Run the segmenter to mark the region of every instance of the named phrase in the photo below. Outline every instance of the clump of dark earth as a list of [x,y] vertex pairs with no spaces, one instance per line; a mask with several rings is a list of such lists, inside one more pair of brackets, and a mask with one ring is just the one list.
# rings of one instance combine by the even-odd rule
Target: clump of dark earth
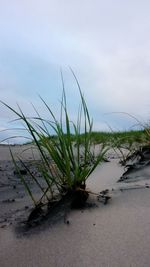
[[84,208],[89,195],[88,192],[85,191],[85,186],[82,185],[82,189],[81,187],[76,189],[77,190],[71,190],[61,197],[58,197],[58,198],[51,201],[46,204],[43,204],[41,203],[31,210],[26,223],[29,227],[35,226],[41,224],[41,223],[49,218],[49,216],[53,217],[53,214],[56,218],[56,214],[61,212],[64,211],[64,221],[67,225],[68,224],[70,223],[68,219],[66,219],[66,210],[68,211],[72,209],[79,209]]
[[[66,217],[66,209],[69,213],[72,209],[80,209],[93,207],[97,207],[97,205],[92,203],[87,203],[87,200],[89,196],[89,192],[87,191],[86,190],[85,185],[79,185],[81,186],[73,190],[73,189],[67,192],[66,194],[51,201],[46,204],[41,203],[34,208],[31,211],[27,221],[28,226],[32,226],[36,225],[41,224],[42,221],[47,220],[47,218],[51,217],[56,216],[57,213],[64,211],[64,223],[68,224],[70,223],[68,219]],[[106,205],[111,198],[109,194],[109,190],[107,189],[100,192],[97,198],[97,200],[101,202],[105,205]]]
[[88,192],[79,190],[75,191],[73,194],[73,198],[71,202],[71,208],[74,209],[79,209],[84,207],[89,195]]
[[97,196],[98,201],[103,202],[104,205],[106,205],[111,198],[111,196],[109,194],[109,189],[104,189],[106,190],[101,191],[98,196],[98,198]]

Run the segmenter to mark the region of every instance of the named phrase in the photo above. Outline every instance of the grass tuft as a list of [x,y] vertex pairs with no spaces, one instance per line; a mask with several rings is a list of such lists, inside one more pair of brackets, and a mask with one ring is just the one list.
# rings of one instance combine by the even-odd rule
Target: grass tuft
[[37,201],[35,198],[28,183],[23,175],[19,171],[18,164],[10,150],[15,167],[20,176],[20,178],[24,185],[35,206],[39,206],[44,200],[48,201],[53,198],[54,191],[56,191],[60,194],[65,194],[69,192],[81,191],[85,190],[87,179],[97,166],[103,159],[107,149],[104,145],[96,157],[91,151],[91,145],[93,142],[93,134],[92,129],[93,125],[93,121],[90,116],[84,97],[77,79],[72,70],[71,70],[76,82],[79,91],[81,103],[79,108],[76,122],[72,122],[69,115],[64,84],[62,75],[62,81],[63,89],[61,103],[61,113],[58,119],[53,112],[45,100],[41,96],[40,98],[47,110],[50,119],[48,120],[43,119],[34,106],[34,109],[37,116],[33,118],[26,117],[18,104],[18,111],[1,101],[1,102],[17,116],[17,119],[21,120],[40,154],[41,160],[38,166],[38,170],[41,174],[42,178],[45,182],[46,186],[44,189],[39,181],[20,158],[18,158],[19,162],[23,165],[29,175],[39,188],[42,195]]

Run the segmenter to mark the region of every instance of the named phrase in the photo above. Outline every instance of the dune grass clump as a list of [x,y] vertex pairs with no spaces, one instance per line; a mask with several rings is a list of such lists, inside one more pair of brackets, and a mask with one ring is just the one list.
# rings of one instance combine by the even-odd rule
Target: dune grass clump
[[115,133],[113,133],[113,139],[112,146],[115,151],[121,158],[120,162],[122,165],[126,165],[127,161],[134,157],[136,155],[142,155],[142,152],[143,148],[147,150],[147,149],[150,150],[150,125],[149,123],[145,123],[141,121],[134,116],[128,113],[124,113],[124,111],[122,114],[126,115],[135,120],[137,122],[136,123],[133,127],[135,126],[139,128],[141,130],[133,130],[125,132]]
[[[67,107],[67,103],[64,85],[63,83],[63,90],[61,102],[61,110],[59,119],[57,119],[51,108],[48,105],[42,97],[40,97],[42,102],[46,108],[50,118],[49,120],[43,119],[35,108],[37,117],[27,118],[22,110],[18,105],[19,112],[5,103],[2,103],[16,115],[18,119],[22,121],[34,144],[39,152],[41,159],[37,167],[45,184],[44,188],[40,180],[32,173],[25,162],[18,158],[19,161],[26,170],[28,174],[41,191],[41,195],[39,199],[36,199],[31,189],[30,185],[25,178],[20,172],[18,164],[11,151],[12,158],[16,169],[25,187],[35,206],[39,206],[43,203],[52,201],[57,191],[61,197],[69,193],[76,196],[77,201],[82,203],[86,201],[88,195],[86,192],[86,181],[90,175],[101,161],[102,161],[106,151],[105,147],[102,146],[102,148],[98,155],[94,156],[94,161],[92,152],[91,154],[92,134],[93,121],[90,117],[88,108],[76,77],[73,73],[75,79],[78,87],[81,101],[79,109],[77,113],[77,119],[76,123],[71,121]],[[61,81],[63,82],[63,76]]]

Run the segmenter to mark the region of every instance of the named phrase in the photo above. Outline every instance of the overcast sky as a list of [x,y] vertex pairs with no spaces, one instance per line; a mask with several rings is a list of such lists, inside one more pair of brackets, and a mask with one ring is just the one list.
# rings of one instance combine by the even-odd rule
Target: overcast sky
[[[136,122],[124,115],[118,114],[106,115],[106,113],[117,112],[127,112],[145,120],[149,119],[150,107],[149,101],[150,97],[150,1],[142,0],[128,0],[124,1],[116,0],[79,0],[12,0],[0,1],[0,100],[7,102],[11,106],[15,107],[17,101],[27,114],[33,116],[33,110],[30,104],[32,102],[42,114],[46,116],[39,100],[38,94],[42,95],[57,114],[59,111],[58,107],[61,96],[61,89],[60,66],[63,71],[67,94],[72,116],[75,117],[78,99],[78,91],[72,76],[69,70],[69,65],[73,69],[77,76],[86,99],[91,114],[94,119],[94,130],[107,130],[107,123],[113,128],[117,130],[127,129]],[[12,118],[12,114],[0,104],[0,129],[11,127],[7,122]],[[8,134],[2,132],[0,136],[1,139]]]

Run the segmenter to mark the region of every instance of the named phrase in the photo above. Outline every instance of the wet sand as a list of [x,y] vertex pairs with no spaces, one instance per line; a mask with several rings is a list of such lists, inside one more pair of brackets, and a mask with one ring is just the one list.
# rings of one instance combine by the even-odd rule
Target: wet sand
[[18,156],[25,160],[32,160],[36,159],[36,160],[40,159],[39,153],[34,145],[11,145],[10,147],[7,145],[0,145],[0,161],[11,161],[12,159],[10,152],[10,148],[15,158],[17,159]]
[[[88,180],[87,186],[91,191],[98,192],[104,189],[108,188],[112,197],[108,205],[98,202],[95,196],[91,195],[88,201],[89,206],[82,210],[69,211],[68,216],[69,224],[64,224],[64,214],[60,212],[53,219],[49,218],[42,226],[38,226],[26,232],[19,230],[18,226],[21,222],[28,214],[31,205],[28,198],[24,192],[22,197],[16,197],[16,193],[14,193],[12,177],[13,169],[10,159],[6,151],[7,147],[3,148],[3,159],[0,146],[0,152],[1,156],[0,165],[2,169],[0,172],[0,182],[4,181],[4,176],[6,185],[0,187],[0,214],[1,218],[0,229],[0,266],[5,267],[25,267],[29,266],[44,267],[50,266],[51,267],[79,267],[84,266],[109,267],[142,267],[149,266],[150,258],[149,250],[150,244],[150,237],[149,233],[150,227],[150,195],[149,182],[148,178],[144,181],[144,175],[140,174],[142,178],[129,183],[124,182],[118,183],[117,182],[125,170],[118,163],[118,159],[111,159],[111,162],[104,163],[98,167]],[[15,202],[2,202],[7,195],[7,199],[16,198]],[[31,154],[26,153],[26,160],[31,160]],[[8,183],[6,176],[11,175]],[[96,204],[90,207],[91,202]],[[27,205],[29,209],[24,209]],[[12,183],[9,189],[9,183]],[[4,172],[3,168],[8,171]],[[23,192],[23,187],[20,191]],[[7,221],[1,221],[7,219]]]

